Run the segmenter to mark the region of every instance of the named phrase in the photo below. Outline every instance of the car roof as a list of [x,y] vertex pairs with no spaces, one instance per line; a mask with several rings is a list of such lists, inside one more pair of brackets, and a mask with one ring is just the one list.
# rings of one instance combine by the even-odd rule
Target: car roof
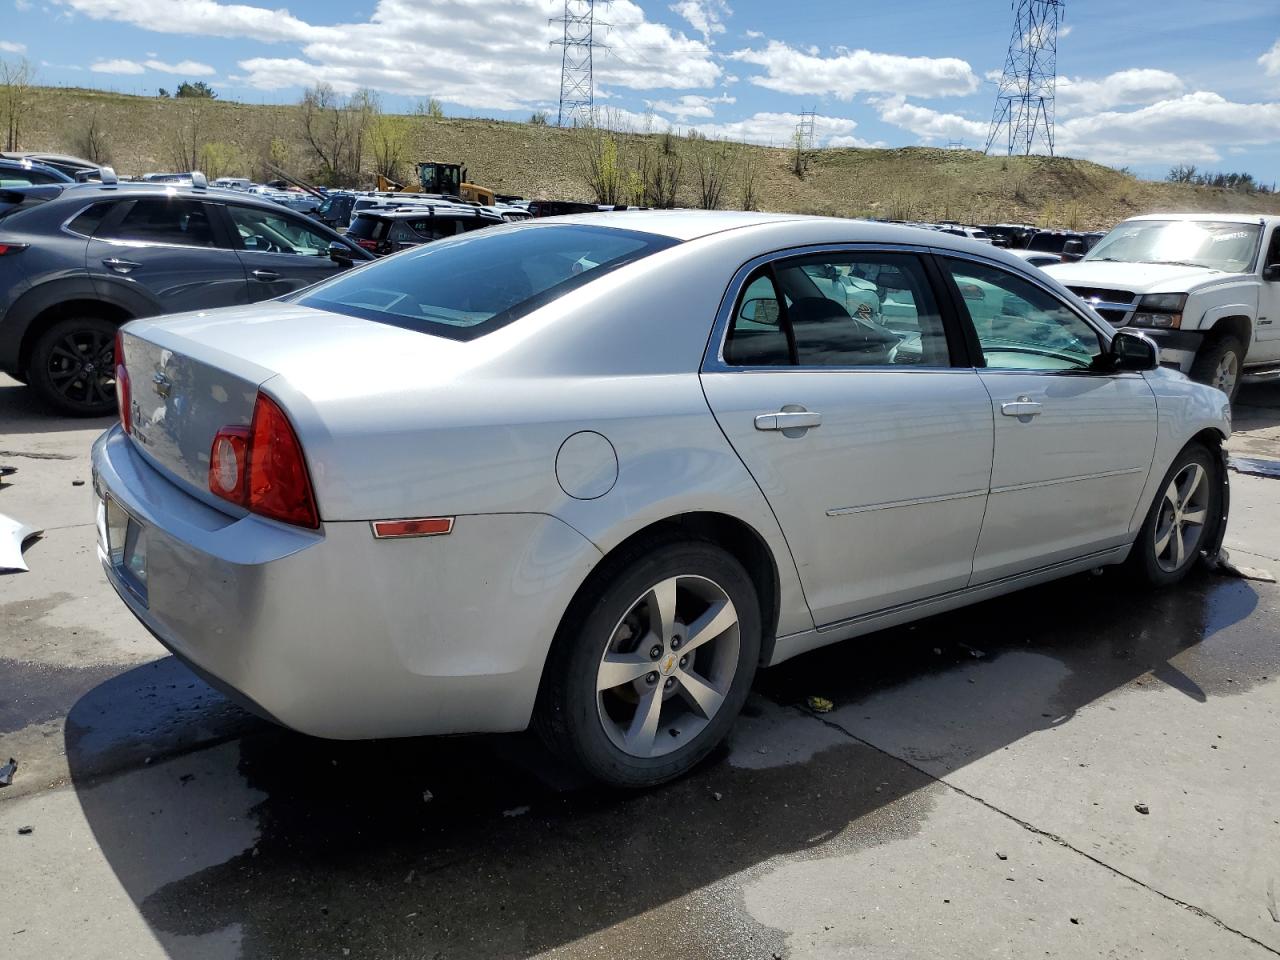
[[152,196],[174,196],[193,199],[202,198],[224,199],[233,198],[239,203],[277,210],[283,207],[266,195],[215,187],[199,188],[186,184],[163,183],[139,181],[121,181],[110,185],[94,181],[60,184],[64,189],[63,196],[82,200],[93,198],[109,199],[123,195],[131,197]]
[[59,170],[33,158],[14,159],[9,157],[0,157],[0,169],[11,170],[33,170],[42,174],[53,177],[60,183],[70,183],[74,182],[71,177]]
[[500,219],[500,215],[490,211],[461,205],[436,204],[417,204],[418,209],[406,210],[379,208],[367,208],[356,212],[357,217],[400,219],[419,219],[426,215],[466,215],[482,218]]
[[1280,220],[1279,216],[1272,215],[1239,213],[1156,213],[1126,218],[1129,220],[1144,221],[1156,221],[1175,220],[1199,222],[1216,221],[1250,224]]

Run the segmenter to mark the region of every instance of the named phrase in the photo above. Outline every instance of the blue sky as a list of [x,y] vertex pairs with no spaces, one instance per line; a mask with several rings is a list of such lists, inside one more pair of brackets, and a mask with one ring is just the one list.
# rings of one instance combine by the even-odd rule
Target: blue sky
[[[709,135],[785,144],[801,110],[816,109],[819,145],[944,145],[952,140],[982,148],[1013,22],[1011,6],[998,0],[780,3],[775,0],[616,0],[597,14],[611,25],[597,34],[609,48],[596,53],[597,101],[616,122],[643,129],[695,127]],[[185,79],[206,79],[226,98],[255,102],[294,102],[308,83],[325,80],[344,93],[365,85],[379,91],[387,109],[407,109],[421,97],[437,96],[449,114],[524,119],[540,108],[555,115],[560,53],[550,44],[563,0],[309,0],[283,8],[263,2],[223,3],[212,0],[0,0],[0,56],[24,55],[38,66],[42,82],[149,94]],[[1161,177],[1172,163],[1192,163],[1217,170],[1246,170],[1267,183],[1280,178],[1280,1],[1166,0],[1159,2],[1067,0],[1058,52],[1058,151]]]

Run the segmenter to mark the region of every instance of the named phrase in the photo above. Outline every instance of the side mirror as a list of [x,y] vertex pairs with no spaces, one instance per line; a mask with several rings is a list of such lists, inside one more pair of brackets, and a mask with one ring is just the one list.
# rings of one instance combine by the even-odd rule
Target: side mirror
[[329,258],[338,265],[340,269],[346,269],[352,267],[354,262],[350,249],[345,245],[338,241],[331,241],[328,250]]
[[1120,329],[1112,340],[1109,352],[1110,365],[1113,370],[1143,371],[1156,370],[1159,365],[1159,354],[1157,345],[1152,339],[1141,333],[1126,329]]
[[1083,240],[1077,239],[1070,239],[1064,242],[1062,253],[1064,257],[1081,257],[1085,252],[1085,248]]
[[1276,263],[1265,266],[1262,275],[1264,280],[1273,282],[1280,281],[1280,263]]

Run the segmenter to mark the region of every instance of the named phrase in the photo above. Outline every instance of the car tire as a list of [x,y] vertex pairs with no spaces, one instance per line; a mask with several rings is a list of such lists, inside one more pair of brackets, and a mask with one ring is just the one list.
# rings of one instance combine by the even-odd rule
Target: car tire
[[[666,782],[691,770],[722,741],[746,700],[760,655],[762,621],[757,593],[750,576],[732,555],[711,542],[668,537],[639,543],[603,563],[567,610],[548,658],[534,724],[535,730],[557,756],[580,772],[617,788],[643,788]],[[660,637],[662,621],[668,623],[672,636]]]
[[118,324],[100,317],[82,316],[58,321],[40,334],[33,347],[27,369],[27,382],[44,403],[61,413],[72,416],[91,417],[110,415],[116,410],[114,340]]
[[[1173,585],[1185,578],[1200,558],[1202,551],[1217,541],[1217,527],[1222,517],[1222,497],[1220,467],[1212,453],[1199,443],[1192,443],[1181,451],[1163,478],[1127,561],[1130,573],[1138,580],[1157,587]],[[1203,517],[1199,525],[1189,519],[1198,515]]]
[[1231,334],[1225,334],[1214,338],[1203,344],[1192,365],[1190,375],[1193,380],[1216,387],[1226,393],[1230,401],[1234,402],[1241,383],[1245,349],[1239,338]]

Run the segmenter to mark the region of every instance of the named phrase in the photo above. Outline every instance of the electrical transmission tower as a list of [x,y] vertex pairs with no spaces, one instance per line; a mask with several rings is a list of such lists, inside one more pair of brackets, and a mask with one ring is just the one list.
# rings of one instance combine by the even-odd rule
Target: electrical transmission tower
[[1014,0],[1015,23],[997,96],[984,153],[989,153],[997,140],[1006,139],[1008,154],[1031,154],[1035,147],[1042,146],[1051,157],[1054,153],[1054,105],[1058,28],[1065,0]]
[[800,112],[800,119],[797,125],[797,147],[803,151],[812,151],[815,147],[816,110],[810,110]]
[[593,50],[603,46],[594,40],[594,28],[607,25],[595,19],[596,0],[564,0],[563,15],[550,21],[563,24],[563,38],[551,42],[562,47],[562,62],[558,125],[589,126],[594,120]]

